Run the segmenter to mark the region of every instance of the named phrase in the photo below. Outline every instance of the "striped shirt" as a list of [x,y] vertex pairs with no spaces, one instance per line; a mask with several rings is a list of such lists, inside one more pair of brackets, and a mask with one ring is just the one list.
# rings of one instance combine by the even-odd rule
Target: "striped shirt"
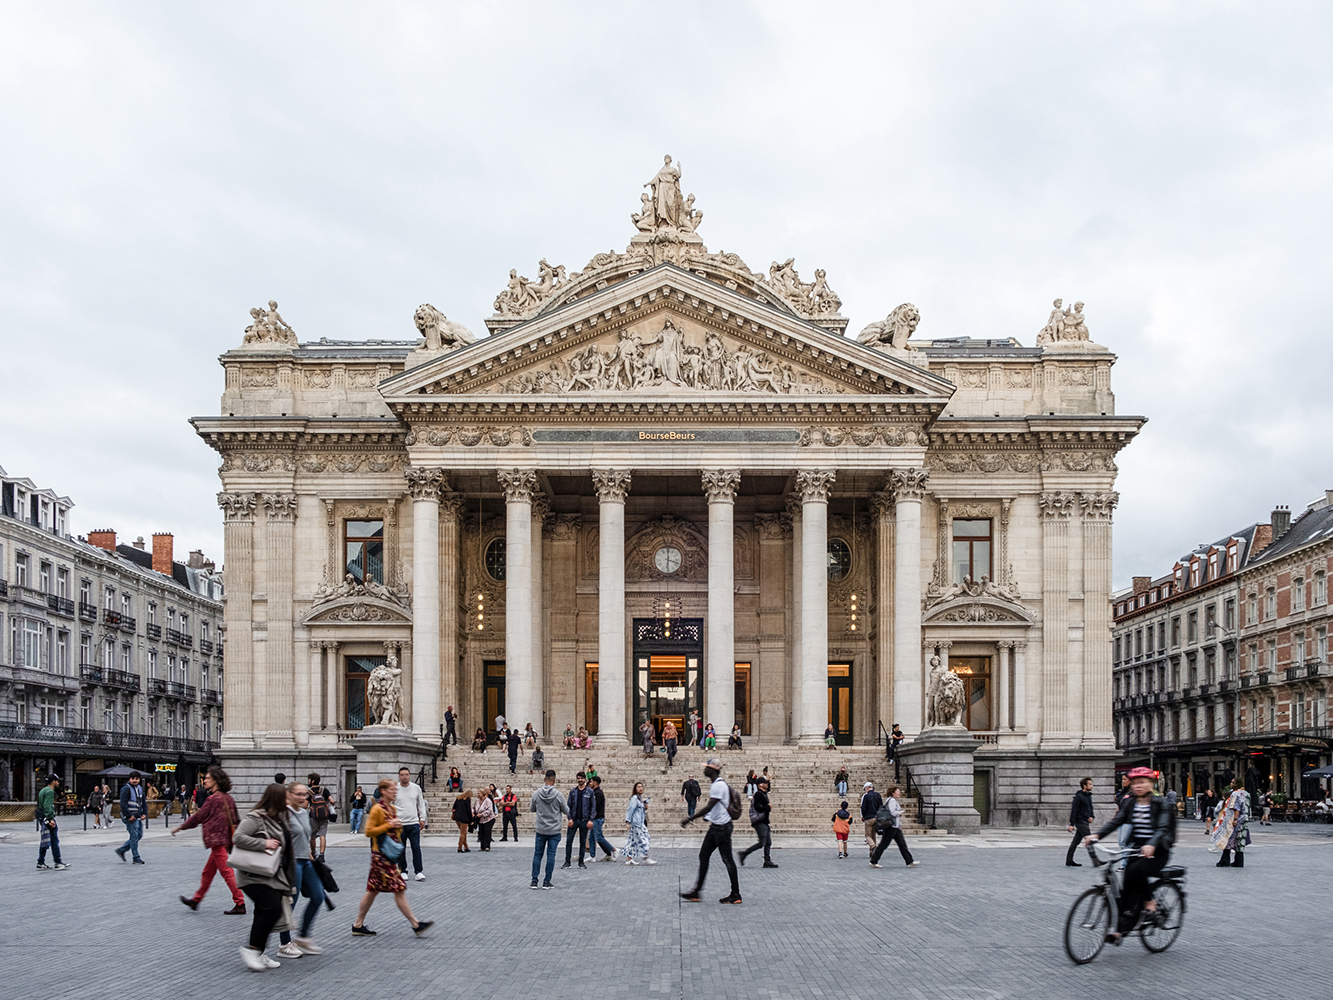
[[1153,829],[1151,819],[1151,803],[1139,803],[1135,802],[1132,813],[1132,829],[1133,839],[1140,844],[1150,841],[1153,836]]

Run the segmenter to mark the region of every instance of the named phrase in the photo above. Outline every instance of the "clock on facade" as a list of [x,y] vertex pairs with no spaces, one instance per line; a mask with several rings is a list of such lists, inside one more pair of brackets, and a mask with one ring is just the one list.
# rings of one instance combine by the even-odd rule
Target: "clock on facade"
[[664,546],[655,551],[654,562],[656,567],[662,574],[673,574],[679,570],[683,561],[682,553],[676,547]]

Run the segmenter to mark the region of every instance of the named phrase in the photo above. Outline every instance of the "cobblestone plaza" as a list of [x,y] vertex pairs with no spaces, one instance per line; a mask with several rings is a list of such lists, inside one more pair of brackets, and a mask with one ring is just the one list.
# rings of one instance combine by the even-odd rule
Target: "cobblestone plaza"
[[378,996],[521,1000],[554,997],[946,998],[1196,996],[1221,990],[1225,995],[1292,1000],[1333,996],[1333,976],[1326,958],[1333,936],[1327,921],[1330,828],[1295,825],[1257,831],[1246,869],[1217,871],[1198,826],[1183,823],[1175,858],[1190,869],[1184,932],[1170,952],[1152,956],[1134,939],[1077,968],[1065,957],[1060,935],[1071,900],[1092,881],[1092,868],[1066,869],[1061,862],[1065,836],[1054,830],[986,832],[978,837],[912,839],[921,868],[904,870],[890,851],[882,870],[869,870],[859,849],[845,862],[812,839],[779,839],[778,870],[761,870],[753,861],[740,871],[743,906],[718,906],[726,875],[715,862],[702,904],[682,904],[677,894],[695,875],[695,838],[672,836],[651,869],[602,864],[556,872],[556,891],[529,892],[530,825],[518,846],[497,843],[491,858],[458,856],[444,836],[427,838],[425,883],[409,882],[408,897],[418,916],[438,922],[422,940],[415,939],[389,899],[378,900],[366,921],[379,937],[353,940],[349,931],[368,865],[364,839],[338,835],[327,854],[344,889],[314,927],[326,954],[288,961],[261,980],[245,971],[236,952],[251,925],[249,917],[225,917],[228,896],[218,880],[196,913],[176,901],[194,889],[205,856],[194,830],[173,840],[156,824],[142,845],[146,866],[121,865],[113,853],[118,831],[85,834],[65,820],[65,872],[35,871],[36,839],[28,825],[8,824],[0,832],[0,867],[9,931],[0,945],[8,998],[221,998],[260,990],[332,1000]]

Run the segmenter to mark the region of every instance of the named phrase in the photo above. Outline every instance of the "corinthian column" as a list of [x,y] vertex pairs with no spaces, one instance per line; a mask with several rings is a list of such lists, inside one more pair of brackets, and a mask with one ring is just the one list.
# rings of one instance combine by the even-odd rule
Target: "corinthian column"
[[876,620],[877,698],[876,704],[877,720],[889,730],[896,721],[894,643],[894,599],[896,506],[891,492],[886,491],[872,494],[871,503],[876,516],[877,554],[876,571],[877,593]]
[[543,600],[544,586],[542,561],[543,529],[545,518],[550,508],[550,501],[544,496],[539,494],[533,498],[531,518],[531,614],[533,637],[531,649],[532,691],[532,720],[535,730],[541,735],[546,735],[545,708],[545,678],[544,653],[545,635],[543,625]]
[[1111,706],[1112,672],[1110,628],[1110,590],[1112,575],[1112,514],[1118,500],[1117,492],[1081,493],[1080,500],[1083,510],[1083,528],[1084,608],[1086,639],[1084,645],[1083,721],[1082,746],[1114,747]]
[[1075,494],[1055,491],[1040,494],[1039,503],[1042,515],[1043,590],[1042,617],[1041,726],[1043,744],[1066,746],[1069,742],[1067,715],[1068,598],[1070,587],[1068,576],[1068,537],[1069,521],[1075,507]]
[[293,531],[297,497],[291,493],[265,493],[260,497],[267,516],[266,530],[268,625],[265,659],[265,680],[263,700],[263,713],[266,747],[293,747],[295,692],[293,626]]
[[412,629],[414,657],[411,667],[411,716],[414,735],[423,738],[438,738],[440,684],[439,499],[445,481],[440,469],[408,468],[405,473],[413,503],[413,624]]
[[506,590],[505,631],[506,641],[505,696],[505,716],[520,730],[533,719],[532,520],[532,497],[537,485],[534,471],[514,469],[497,475],[506,494],[506,545],[505,566]]
[[[440,724],[443,720],[443,706],[459,704],[459,639],[460,623],[459,540],[462,494],[442,492],[439,507],[440,538],[438,583],[440,596],[438,604],[440,610],[438,654],[439,685],[436,704],[433,735],[438,738]],[[414,664],[421,655],[414,643]]]
[[928,471],[919,467],[891,471],[889,484],[895,500],[894,621],[894,681],[895,721],[900,724],[905,734],[911,736],[919,732],[923,722],[923,678],[920,651],[922,647],[921,611],[922,607],[921,562],[921,511]]
[[251,613],[254,583],[253,558],[253,523],[257,500],[256,494],[223,492],[216,497],[224,513],[224,555],[227,566],[227,592],[224,609],[228,640],[224,676],[225,723],[220,742],[222,749],[253,749],[255,728],[253,645]]
[[788,724],[788,739],[798,740],[803,728],[802,689],[802,589],[804,581],[802,566],[803,534],[802,511],[803,505],[798,494],[787,497],[787,508],[792,527],[791,600],[789,638],[788,688],[790,701]]
[[631,472],[622,470],[593,471],[593,481],[599,500],[599,656],[598,721],[600,741],[615,744],[628,744],[625,713],[626,691],[625,656],[625,572],[624,568],[625,524],[625,498],[631,482]]
[[827,514],[828,491],[835,478],[834,471],[798,472],[796,485],[802,501],[801,550],[801,721],[799,743],[815,745],[821,743],[828,720],[827,693],[828,679]]
[[707,693],[704,718],[712,723],[719,732],[729,732],[735,721],[734,593],[734,498],[740,479],[740,471],[724,470],[702,472],[702,484],[708,499],[709,520],[708,613],[707,638]]

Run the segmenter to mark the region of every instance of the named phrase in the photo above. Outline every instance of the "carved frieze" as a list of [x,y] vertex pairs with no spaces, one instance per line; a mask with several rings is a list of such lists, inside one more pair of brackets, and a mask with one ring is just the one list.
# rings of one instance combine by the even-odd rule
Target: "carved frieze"
[[1008,471],[1025,474],[1035,471],[1039,466],[1041,460],[1036,453],[1023,451],[1003,452],[936,451],[927,455],[926,466],[934,471],[944,471],[954,473],[980,473],[993,474]]
[[1068,451],[1051,451],[1044,453],[1040,467],[1043,472],[1056,471],[1066,471],[1078,473],[1091,472],[1104,472],[1117,473],[1118,469],[1110,452],[1074,450]]

